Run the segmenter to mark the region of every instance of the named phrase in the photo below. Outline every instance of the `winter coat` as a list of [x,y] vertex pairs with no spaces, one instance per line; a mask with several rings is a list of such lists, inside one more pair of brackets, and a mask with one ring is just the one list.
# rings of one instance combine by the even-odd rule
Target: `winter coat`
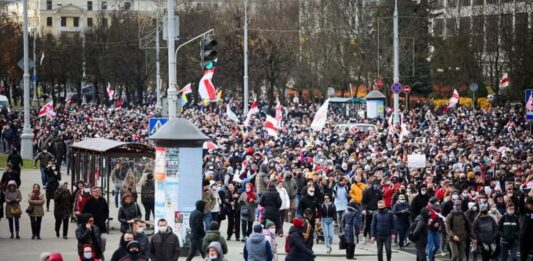
[[102,245],[101,236],[99,228],[96,226],[92,226],[92,229],[87,229],[85,226],[85,220],[80,220],[80,224],[77,228],[75,233],[78,241],[78,249],[80,249],[82,245],[87,244],[91,245],[95,254],[97,258],[103,258]]
[[[44,196],[43,194],[39,192],[38,199],[32,199],[33,197],[33,193],[29,193],[28,196],[28,202],[31,207],[32,211],[29,214],[30,217],[40,217],[44,216],[44,210],[43,206],[45,202]],[[54,202],[55,206],[56,202]]]
[[5,217],[8,218],[14,218],[11,214],[12,208],[16,206],[20,207],[20,203],[22,199],[22,197],[19,189],[17,189],[13,192],[9,191],[9,189],[4,192],[6,205],[5,206]]
[[207,252],[207,249],[211,242],[219,242],[221,245],[223,253],[226,254],[228,253],[228,250],[226,241],[223,236],[220,235],[220,231],[216,230],[208,230],[206,233],[205,237],[203,239],[202,248],[204,252]]
[[394,216],[386,209],[380,210],[374,213],[372,222],[371,231],[371,235],[376,238],[385,239],[391,236],[391,235],[395,235],[396,227]]
[[217,205],[216,197],[215,199],[214,192],[210,189],[208,188],[207,190],[203,190],[202,195],[202,200],[205,202],[205,206],[204,213],[210,213],[213,209],[215,205],[216,203]]
[[111,261],[118,261],[122,258],[128,255],[127,250],[127,241],[125,241],[123,236],[121,236],[120,239],[120,241],[118,249],[114,251],[112,256]]
[[355,244],[356,240],[356,237],[359,233],[359,229],[362,219],[362,214],[360,208],[356,205],[348,205],[347,209],[344,213],[342,217],[342,224],[344,224],[344,236],[346,243],[351,244]]
[[411,202],[411,220],[414,220],[420,213],[423,208],[426,207],[429,201],[430,196],[426,193],[426,195],[419,194],[413,198],[413,199]]
[[417,224],[413,233],[417,237],[416,244],[425,246],[427,244],[428,238],[428,223],[427,219],[425,219],[420,215],[415,218],[414,222]]
[[342,186],[336,185],[335,186],[333,190],[334,203],[337,211],[344,211],[346,210],[351,197],[350,198],[349,191],[350,191],[347,185]]
[[312,210],[313,216],[313,218],[315,218],[319,209],[319,203],[316,197],[316,195],[312,197],[307,194],[304,196],[303,196],[298,205],[298,210],[303,214],[306,208],[307,209],[308,208]]
[[255,221],[255,214],[257,205],[257,201],[249,202],[247,196],[246,192],[242,193],[239,199],[239,203],[241,207],[240,212],[241,220],[243,220],[251,222]]
[[269,179],[265,164],[261,164],[263,165],[260,165],[260,170],[258,174],[255,178],[255,184],[254,184],[257,190],[257,194],[260,194],[265,192],[267,187],[267,183],[269,182]]
[[83,209],[83,213],[90,213],[93,215],[94,219],[94,223],[99,229],[101,233],[105,233],[107,231],[106,228],[106,222],[109,216],[109,207],[105,199],[101,197],[97,199],[93,197],[92,197],[87,200],[87,201]]
[[280,196],[282,203],[280,209],[281,210],[285,210],[290,208],[290,198],[285,188],[283,186],[281,189],[277,188],[277,190]]
[[277,250],[276,234],[271,233],[268,229],[264,229],[263,232],[263,236],[264,234],[267,241],[268,241],[271,248],[272,254],[273,256],[272,261],[278,261]]
[[261,197],[258,204],[264,208],[263,215],[263,220],[267,219],[272,220],[276,220],[280,217],[279,211],[282,204],[282,201],[279,194],[276,189],[272,187],[266,190]]
[[306,247],[304,238],[301,231],[293,226],[289,230],[289,234],[291,247],[291,251],[286,255],[285,261],[314,261],[314,256],[313,251]]
[[204,216],[205,201],[197,201],[196,204],[196,209],[190,213],[189,224],[191,231],[191,239],[201,240],[205,235],[204,224],[203,222]]
[[468,238],[472,238],[472,226],[470,221],[463,212],[452,211],[446,218],[445,226],[446,228],[446,232],[450,240],[453,241],[453,236],[458,236],[460,241],[464,241]]
[[396,223],[398,227],[407,227],[409,226],[410,218],[410,207],[406,202],[402,203],[399,202],[394,205],[392,212],[395,215],[396,219]]
[[149,261],[148,257],[145,256],[141,254],[135,257],[131,257],[133,256],[128,255],[120,259],[119,261]]
[[520,225],[519,218],[515,215],[517,214],[512,215],[506,214],[499,220],[498,225],[498,233],[500,237],[501,242],[503,243],[507,243],[512,244],[518,241],[519,239],[520,229]]
[[362,203],[364,191],[366,190],[366,184],[361,182],[357,183],[355,183],[351,185],[350,192],[350,198],[356,202],[357,204],[361,204]]
[[298,191],[298,187],[295,179],[293,178],[295,177],[288,178],[287,176],[283,182],[283,186],[286,190],[290,199],[292,200],[292,199],[296,198],[297,193]]
[[166,233],[160,233],[162,232],[157,233],[152,237],[149,248],[151,260],[154,261],[174,261],[178,260],[180,252],[180,246],[178,237],[170,231]]
[[335,206],[332,202],[328,205],[325,204],[325,203],[321,205],[320,209],[320,213],[322,218],[333,218],[335,221],[337,215]]
[[6,189],[9,182],[10,181],[15,181],[17,188],[19,187],[21,183],[20,174],[18,174],[13,171],[5,171],[2,176],[0,183],[0,187],[1,187],[4,189]]
[[59,187],[59,181],[61,180],[61,176],[58,172],[53,170],[50,168],[45,168],[45,173],[47,181],[46,186],[46,194],[47,198],[53,198],[55,192]]
[[272,261],[273,256],[270,245],[268,241],[262,233],[253,232],[247,240],[244,246],[244,251],[243,255],[245,261]]
[[361,203],[363,207],[364,210],[370,210],[374,211],[377,210],[377,202],[382,199],[383,196],[381,191],[379,190],[375,190],[374,188],[370,187],[364,191],[363,196]]
[[143,205],[154,205],[155,201],[155,189],[154,180],[152,179],[147,179],[143,185],[141,187],[141,201]]
[[69,190],[67,189],[63,189],[59,188],[54,194],[54,215],[56,219],[65,219],[69,218],[71,213],[72,213],[72,197]]
[[210,258],[207,254],[204,260],[205,261],[228,261],[224,256],[224,255],[222,252],[222,248],[219,242],[213,242],[207,247],[210,248],[214,248],[216,251],[218,255],[219,256],[215,259]]
[[521,240],[533,240],[533,212],[527,209],[524,211],[526,212],[522,214],[520,225],[521,223],[521,231],[520,236]]
[[476,219],[472,225],[475,238],[480,242],[486,244],[490,244],[495,243],[495,240],[498,234],[498,227],[496,222],[491,216],[485,215],[487,216],[480,216]]
[[130,224],[127,223],[128,220],[131,220],[137,218],[142,218],[142,214],[140,209],[137,203],[133,202],[129,204],[124,203],[124,201],[122,201],[122,205],[119,210],[118,215],[118,220],[121,224],[121,228],[120,229],[122,233],[124,233],[130,228]]

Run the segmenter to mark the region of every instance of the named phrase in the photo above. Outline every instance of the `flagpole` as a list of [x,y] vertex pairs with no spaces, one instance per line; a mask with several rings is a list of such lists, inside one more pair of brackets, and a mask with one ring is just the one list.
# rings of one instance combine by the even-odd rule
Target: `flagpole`
[[244,88],[243,102],[244,108],[244,114],[248,114],[248,101],[249,97],[248,82],[248,30],[247,9],[247,4],[248,0],[244,0],[244,35],[243,39],[244,51],[244,74],[243,78]]
[[23,95],[24,107],[24,120],[23,129],[21,137],[21,158],[26,159],[33,160],[33,131],[31,127],[30,120],[30,108],[29,71],[29,58],[28,35],[28,0],[23,0],[23,51],[24,71],[23,75],[24,91]]
[[[394,67],[393,70],[393,79],[395,84],[400,82],[399,75],[399,45],[398,12],[398,7],[397,0],[395,0],[393,19],[393,62]],[[399,93],[394,92],[393,96],[394,100],[393,123],[395,125],[399,123]]]

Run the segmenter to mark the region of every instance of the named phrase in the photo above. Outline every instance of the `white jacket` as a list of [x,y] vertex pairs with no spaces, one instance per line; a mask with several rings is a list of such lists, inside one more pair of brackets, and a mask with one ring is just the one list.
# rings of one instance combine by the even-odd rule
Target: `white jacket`
[[290,205],[290,200],[287,192],[285,188],[283,186],[281,189],[277,187],[276,188],[279,194],[282,201],[282,203],[280,209],[281,210],[289,209]]

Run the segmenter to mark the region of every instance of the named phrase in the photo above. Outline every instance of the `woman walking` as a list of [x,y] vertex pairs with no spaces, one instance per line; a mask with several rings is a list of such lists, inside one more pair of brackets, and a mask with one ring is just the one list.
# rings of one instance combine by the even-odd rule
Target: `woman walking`
[[32,233],[32,239],[40,240],[41,239],[40,235],[42,218],[44,215],[44,211],[43,206],[45,202],[44,195],[40,191],[40,187],[38,184],[34,184],[33,187],[32,192],[28,194],[28,201],[29,205],[27,210],[26,210],[30,218],[30,221]]
[[246,242],[247,237],[251,234],[253,222],[255,221],[255,215],[257,204],[257,198],[255,193],[253,184],[249,183],[246,183],[246,189],[244,193],[242,193],[239,199],[240,209],[241,222],[242,226],[242,235],[243,237],[242,242]]
[[334,230],[333,221],[337,214],[335,206],[331,201],[330,195],[326,194],[324,197],[324,201],[321,207],[321,215],[322,219],[321,223],[324,235],[324,239],[328,255],[333,251],[331,245],[333,240]]
[[46,169],[45,168],[45,173],[47,181],[46,186],[46,204],[47,212],[49,212],[49,208],[50,202],[53,199],[55,191],[57,190],[59,186],[59,182],[61,179],[60,173],[56,170],[56,166],[50,161]]
[[56,237],[59,238],[60,236],[59,230],[60,232],[61,223],[63,223],[63,239],[67,240],[68,226],[68,219],[72,212],[71,205],[72,207],[72,196],[68,188],[68,183],[64,181],[62,185],[54,194],[54,207],[55,227]]
[[15,225],[16,239],[20,239],[19,232],[20,228],[19,227],[19,220],[22,213],[20,205],[22,198],[20,191],[17,187],[17,183],[13,180],[8,182],[7,189],[5,192],[6,211],[6,215],[5,215],[8,220],[9,225],[10,233],[11,234],[10,239],[14,238],[14,227]]
[[[131,193],[133,197],[133,201],[136,202],[137,198],[137,193],[136,188],[135,177],[133,172],[132,169],[129,169],[126,174],[126,175],[122,184],[122,193],[126,193],[127,192]],[[124,198],[124,196],[121,197]]]
[[235,233],[236,241],[239,241],[240,235],[240,207],[238,204],[238,200],[240,197],[239,191],[236,188],[234,184],[230,182],[227,184],[227,188],[225,192],[224,200],[224,204],[226,205],[228,223],[227,232],[227,241],[231,240],[232,235]]
[[282,204],[280,208],[279,223],[276,227],[278,236],[281,237],[283,236],[283,225],[285,221],[285,217],[287,216],[289,208],[290,208],[290,199],[287,190],[284,188],[283,183],[283,179],[279,179],[278,181],[277,190],[280,196],[282,203]]
[[141,219],[142,215],[141,211],[137,203],[133,202],[133,195],[129,192],[125,192],[122,197],[121,203],[122,205],[119,210],[118,215],[118,219],[121,224],[120,232],[124,233],[127,232],[131,227],[135,219]]

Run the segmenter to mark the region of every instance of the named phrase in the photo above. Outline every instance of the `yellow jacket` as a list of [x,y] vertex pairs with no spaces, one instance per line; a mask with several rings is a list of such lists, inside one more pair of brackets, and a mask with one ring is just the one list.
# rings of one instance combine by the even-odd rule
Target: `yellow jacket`
[[355,183],[351,185],[350,194],[351,199],[354,200],[357,204],[361,204],[364,190],[366,189],[366,184],[362,182],[358,183]]

